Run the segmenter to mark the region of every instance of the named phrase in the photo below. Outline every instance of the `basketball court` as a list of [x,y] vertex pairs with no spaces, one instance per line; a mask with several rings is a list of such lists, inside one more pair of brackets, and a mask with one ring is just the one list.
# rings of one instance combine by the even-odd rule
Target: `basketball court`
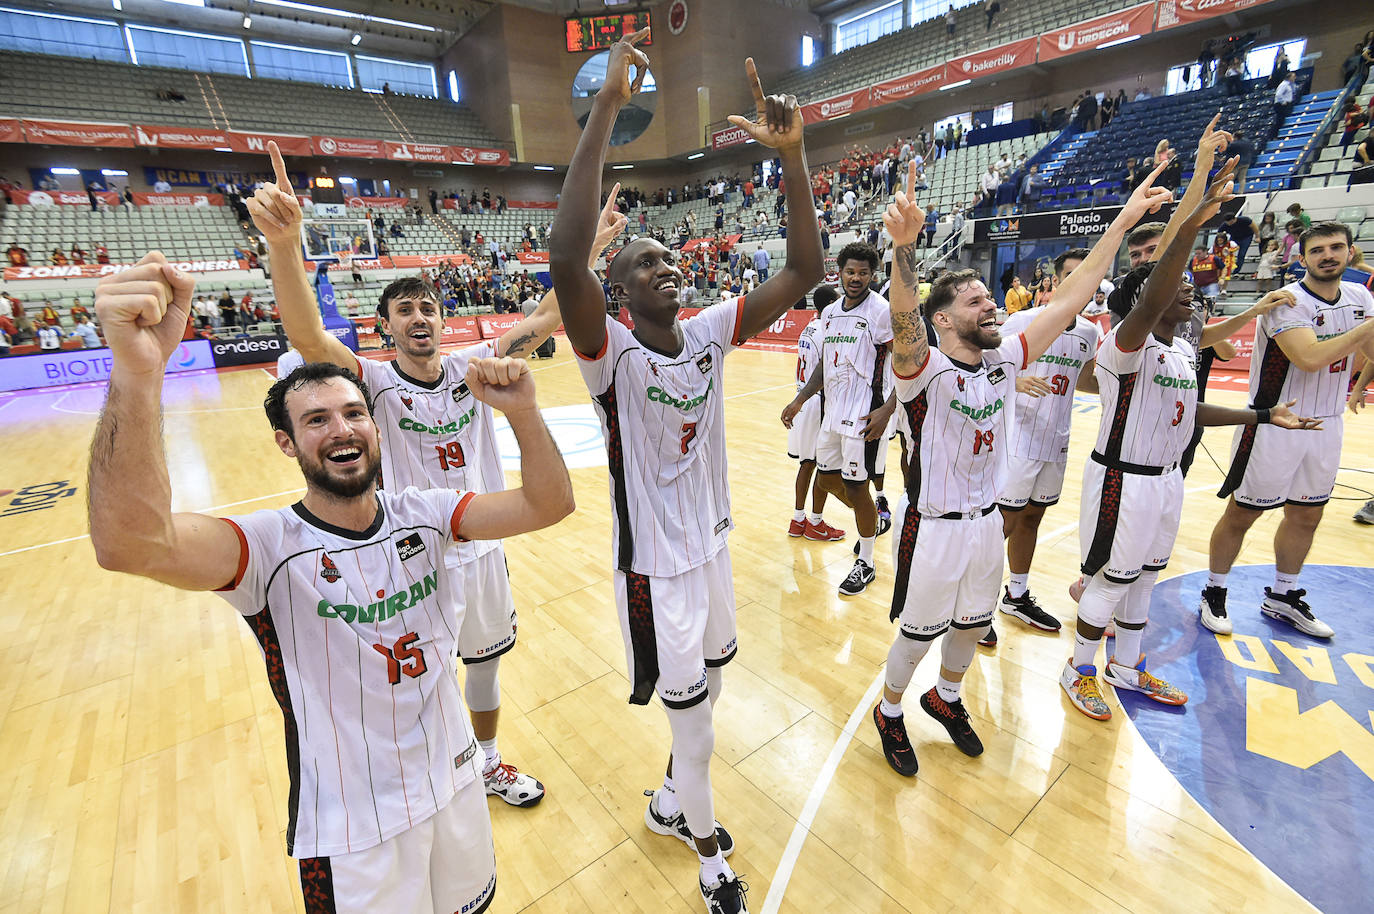
[[[1364,616],[1374,582],[1374,530],[1349,520],[1374,486],[1374,416],[1348,417],[1341,475],[1303,580],[1315,613],[1337,628],[1334,641],[1320,643],[1259,617],[1260,588],[1272,578],[1274,514],[1261,519],[1245,546],[1231,588],[1235,636],[1219,640],[1195,622],[1221,473],[1202,451],[1190,475],[1179,543],[1155,595],[1146,645],[1154,668],[1192,694],[1182,711],[1126,700],[1109,724],[1091,721],[1070,707],[1057,683],[1072,637],[1038,634],[999,615],[1000,646],[976,660],[964,698],[988,751],[966,759],[924,713],[907,715],[922,768],[914,781],[897,777],[884,762],[870,718],[893,629],[887,618],[892,578],[889,537],[878,541],[878,581],[857,599],[835,593],[852,563],[853,517],[832,500],[826,519],[851,532],[842,544],[787,538],[794,469],[778,414],[794,392],[794,354],[750,348],[731,356],[726,411],[736,527],[731,539],[741,644],[715,715],[717,814],[737,838],[731,865],[749,885],[752,911],[1017,912],[1306,911],[1357,912],[1374,889],[1367,816],[1374,794],[1374,649]],[[251,632],[221,600],[98,569],[86,533],[86,455],[104,390],[95,385],[29,392],[0,398],[0,593],[9,610],[0,617],[0,862],[0,912],[301,911],[296,863],[283,855],[288,789],[281,718]],[[506,753],[546,783],[547,799],[529,811],[491,802],[500,877],[493,912],[696,912],[694,854],[643,826],[644,790],[660,784],[668,724],[658,708],[632,707],[612,595],[607,483],[597,424],[565,340],[555,359],[534,364],[541,404],[570,464],[578,510],[560,525],[506,542],[522,643],[505,658],[502,740]],[[260,405],[271,378],[263,369],[169,375],[165,388],[165,439],[176,509],[235,514],[290,504],[302,494],[300,471],[276,450]],[[1046,608],[1067,623],[1074,615],[1065,589],[1077,575],[1080,475],[1097,421],[1096,397],[1079,397],[1065,499],[1047,515],[1030,584]],[[1210,429],[1203,441],[1224,462],[1231,430]],[[1217,403],[1240,405],[1245,394],[1229,388],[1212,392]],[[901,494],[894,446],[887,494]],[[931,678],[930,657],[915,681]]]

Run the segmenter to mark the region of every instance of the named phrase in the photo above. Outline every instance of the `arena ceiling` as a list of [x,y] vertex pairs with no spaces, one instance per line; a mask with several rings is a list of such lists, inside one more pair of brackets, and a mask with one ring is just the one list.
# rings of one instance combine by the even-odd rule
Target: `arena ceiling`
[[[420,59],[436,58],[498,4],[520,6],[561,16],[640,8],[649,4],[627,0],[600,2],[593,0],[48,0],[44,2],[18,0],[16,6],[104,19],[119,18],[170,28],[240,35],[244,37],[326,48],[355,47],[360,52]],[[826,18],[873,0],[738,0],[808,9]],[[353,35],[361,36],[357,45],[352,45]],[[243,27],[246,18],[252,27]]]

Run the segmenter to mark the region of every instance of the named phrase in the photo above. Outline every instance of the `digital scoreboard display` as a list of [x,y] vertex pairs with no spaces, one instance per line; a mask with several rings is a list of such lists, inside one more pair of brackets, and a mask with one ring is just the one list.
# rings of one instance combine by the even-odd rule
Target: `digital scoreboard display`
[[[600,51],[608,49],[621,38],[650,25],[650,12],[645,11],[608,15],[573,17],[566,19],[566,47],[568,52]],[[640,47],[652,45],[652,37],[641,43]]]

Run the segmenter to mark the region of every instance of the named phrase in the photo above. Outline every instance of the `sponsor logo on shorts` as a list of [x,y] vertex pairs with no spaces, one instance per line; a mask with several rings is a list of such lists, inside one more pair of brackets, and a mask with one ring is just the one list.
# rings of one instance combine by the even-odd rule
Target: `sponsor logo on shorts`
[[733,638],[721,648],[719,655],[722,657],[727,656],[735,651],[737,646],[737,639]]
[[507,647],[514,641],[515,633],[513,632],[494,644],[476,651],[474,656],[479,657],[490,655],[499,652]]
[[396,546],[400,559],[404,561],[424,552],[426,547],[419,533],[415,532],[396,542]]
[[496,875],[493,873],[488,883],[477,897],[463,905],[456,914],[468,914],[479,909],[488,899],[494,890]]

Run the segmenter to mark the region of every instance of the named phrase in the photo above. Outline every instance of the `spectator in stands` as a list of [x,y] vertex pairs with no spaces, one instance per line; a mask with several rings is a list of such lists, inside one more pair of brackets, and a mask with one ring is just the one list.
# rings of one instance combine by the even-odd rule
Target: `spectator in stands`
[[54,325],[40,321],[38,332],[38,343],[41,351],[53,351],[60,350],[62,346],[62,335],[59,329]]
[[1281,82],[1275,90],[1273,105],[1276,125],[1281,127],[1293,108],[1296,92],[1295,86],[1296,82],[1296,74],[1290,72],[1285,79]]
[[206,296],[197,296],[192,306],[192,312],[200,329],[207,329],[213,326],[218,327],[217,310],[213,303]]
[[1343,113],[1344,120],[1341,142],[1342,152],[1346,150],[1357,132],[1369,122],[1369,116],[1353,97],[1346,101]]
[[74,330],[69,334],[70,338],[79,338],[82,342],[82,347],[86,349],[100,348],[103,344],[98,335],[95,328],[85,314],[75,315]]
[[1151,99],[1153,96],[1151,90],[1146,86],[1142,85],[1134,97],[1133,101],[1139,101]]
[[1278,241],[1273,239],[1261,242],[1262,251],[1258,263],[1255,276],[1258,292],[1262,295],[1271,290],[1280,262],[1281,254]]
[[941,215],[933,203],[926,215],[926,221],[924,229],[924,242],[925,246],[929,247],[934,245],[934,241]]
[[[1227,97],[1233,97],[1243,94],[1243,67],[1239,57],[1230,57],[1222,62],[1224,94]],[[1237,182],[1237,187],[1241,186]]]
[[1265,212],[1257,231],[1261,249],[1262,251],[1268,242],[1278,240],[1278,230],[1275,213],[1271,212]]
[[17,241],[11,243],[7,250],[8,263],[12,266],[27,266],[29,263],[28,251],[19,245]]
[[1220,293],[1225,294],[1230,280],[1234,275],[1237,269],[1237,243],[1224,231],[1219,231],[1215,237],[1212,253],[1216,256],[1221,268],[1219,279]]
[[1273,69],[1266,83],[1266,87],[1270,89],[1276,89],[1279,84],[1289,75],[1291,68],[1291,64],[1285,49],[1281,47]]
[[161,194],[170,193],[172,189],[171,185],[164,178],[160,177],[154,184],[154,192]]
[[1238,193],[1243,192],[1247,172],[1255,160],[1256,150],[1252,141],[1247,138],[1243,130],[1236,129],[1226,152],[1227,156],[1237,156],[1239,160],[1234,171],[1235,187]]
[[1247,253],[1255,236],[1255,227],[1253,221],[1248,217],[1242,216],[1237,212],[1226,217],[1223,222],[1223,227],[1236,246],[1234,272],[1240,272],[1245,262]]
[[1024,286],[1019,276],[1013,275],[1010,289],[1007,290],[1004,301],[1005,309],[1008,316],[1031,306],[1034,294]]
[[1199,53],[1197,60],[1201,88],[1206,88],[1212,84],[1214,76],[1214,69],[1216,61],[1215,39],[1208,38],[1204,43]]
[[752,262],[760,283],[768,279],[771,257],[760,242],[752,256]]
[[87,307],[82,304],[78,295],[74,300],[72,306],[69,310],[69,315],[74,319],[83,315],[88,320],[92,317]]
[[[230,290],[226,287],[218,302],[218,307],[221,324],[223,328],[232,328],[236,322],[236,306]],[[323,268],[324,264],[319,265]]]
[[1193,274],[1194,285],[1201,294],[1209,298],[1215,298],[1220,290],[1220,282],[1222,267],[1216,256],[1206,248],[1205,242],[1199,238],[1194,254],[1191,259],[1189,268]]
[[1311,218],[1304,210],[1301,204],[1297,203],[1293,203],[1287,208],[1286,212],[1291,219],[1301,222],[1301,229],[1304,230],[1311,227]]
[[980,194],[980,206],[985,206],[990,215],[996,198],[997,189],[1001,182],[1000,176],[996,169],[995,164],[989,163],[987,169],[980,178],[979,190]]
[[3,297],[7,309],[11,318],[17,321],[25,312],[22,303],[10,293],[4,292],[0,297]]
[[1106,301],[1108,293],[1104,289],[1100,288],[1094,293],[1094,298],[1086,307],[1083,312],[1084,316],[1091,317],[1102,314],[1107,313],[1108,309]]
[[405,237],[401,226],[399,222],[393,222],[389,229],[390,237],[395,238],[401,238]]
[[1052,275],[1044,275],[1041,280],[1038,287],[1035,291],[1035,306],[1037,307],[1049,304],[1052,298],[1054,290],[1054,281]]
[[62,252],[60,248],[54,248],[50,255],[50,264],[58,266],[64,266],[70,264],[67,256]]
[[1029,167],[1027,174],[1023,177],[1019,191],[1018,198],[1024,212],[1029,210],[1038,205],[1042,192],[1044,181],[1043,177],[1038,173],[1038,165],[1032,163]]
[[1347,186],[1369,184],[1374,183],[1374,133],[1370,133],[1356,148],[1354,155],[1354,165]]
[[40,320],[45,324],[60,328],[61,324],[59,315],[50,301],[46,301],[40,312]]
[[1304,224],[1298,219],[1290,219],[1285,225],[1285,235],[1282,242],[1282,253],[1281,262],[1285,264],[1293,262],[1295,246],[1300,235],[1304,229]]
[[955,37],[957,20],[955,6],[951,2],[945,15],[945,20],[947,31],[947,36],[951,38]]
[[984,10],[986,15],[986,23],[985,32],[990,31],[993,25],[995,18],[1002,8],[999,0],[985,0]]
[[73,240],[69,254],[70,260],[72,264],[81,265],[85,265],[87,252],[83,249]]
[[103,242],[98,242],[95,248],[96,264],[110,264],[110,259],[108,249]]
[[1078,104],[1076,111],[1076,124],[1078,132],[1082,132],[1093,129],[1099,112],[1099,104],[1094,94],[1090,90]]

